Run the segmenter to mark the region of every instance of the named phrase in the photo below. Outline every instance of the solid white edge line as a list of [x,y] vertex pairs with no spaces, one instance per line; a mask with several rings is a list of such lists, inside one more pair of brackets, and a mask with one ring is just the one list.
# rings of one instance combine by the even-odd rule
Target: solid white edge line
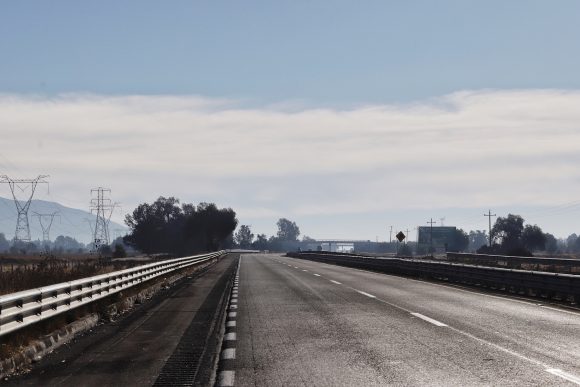
[[335,284],[341,285],[342,283],[339,282],[334,280],[331,280],[329,281]]
[[558,376],[569,381],[578,385],[580,385],[580,377],[567,373],[559,369],[546,369],[546,372],[550,373],[556,376]]
[[218,386],[223,387],[232,387],[234,386],[235,376],[235,371],[221,371],[218,378]]
[[419,313],[409,313],[412,315],[430,323],[437,326],[442,327],[447,327],[447,325],[443,323],[431,318],[426,316]]
[[355,291],[361,294],[371,298],[375,298],[377,297],[373,295],[365,292],[364,291],[356,290],[355,288]]

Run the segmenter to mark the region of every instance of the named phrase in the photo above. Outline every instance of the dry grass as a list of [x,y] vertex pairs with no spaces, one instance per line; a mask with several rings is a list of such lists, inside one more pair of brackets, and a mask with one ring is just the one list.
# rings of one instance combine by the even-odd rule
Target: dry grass
[[7,294],[87,277],[129,268],[144,263],[127,260],[119,261],[107,259],[99,259],[93,255],[71,256],[58,257],[53,255],[38,256],[0,255],[0,295]]

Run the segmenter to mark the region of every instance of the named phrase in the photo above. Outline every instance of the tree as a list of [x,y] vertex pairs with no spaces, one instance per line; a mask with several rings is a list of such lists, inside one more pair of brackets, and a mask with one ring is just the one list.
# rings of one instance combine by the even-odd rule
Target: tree
[[545,250],[549,253],[556,253],[558,250],[558,241],[555,237],[555,236],[549,233],[545,233],[547,234],[544,234],[546,239],[545,242]]
[[521,242],[524,248],[529,249],[527,250],[532,251],[544,250],[546,242],[546,237],[540,227],[536,225],[526,225],[522,233],[521,238]]
[[484,246],[488,244],[488,236],[486,232],[482,230],[476,230],[474,231],[470,231],[469,234],[469,239],[468,250],[471,251],[476,251],[483,246]]
[[132,213],[127,215],[124,222],[131,228],[132,232],[124,238],[125,242],[147,254],[173,252],[179,243],[181,235],[180,231],[183,220],[183,216],[178,199],[172,197],[168,198],[160,197],[151,204],[144,203],[139,205]]
[[491,231],[492,239],[498,241],[501,246],[501,249],[505,252],[516,249],[521,247],[521,237],[523,232],[524,226],[523,227],[524,220],[521,216],[510,214],[506,217],[498,217]]
[[232,235],[237,225],[236,213],[231,209],[219,209],[214,203],[201,203],[196,206],[192,204],[184,204],[180,208],[178,199],[161,197],[151,204],[144,203],[138,206],[131,215],[126,216],[125,222],[131,229],[131,233],[124,238],[125,242],[147,254],[156,253],[171,253],[177,255],[181,255],[204,251],[214,251],[231,245]]
[[82,248],[84,249],[85,246],[72,237],[60,235],[55,240],[53,244],[53,248],[62,252],[75,252]]
[[219,249],[233,233],[238,223],[235,212],[231,208],[223,209],[218,209],[216,205],[212,203],[207,203],[203,202],[198,205],[195,212],[188,217],[186,223],[186,230],[188,238],[197,242],[207,251],[214,251]]
[[252,247],[257,250],[267,250],[269,249],[267,236],[264,234],[259,234],[256,236],[256,240],[252,243]]
[[576,247],[576,242],[578,241],[578,237],[577,234],[573,233],[566,239],[566,243],[567,251],[570,252],[578,252],[577,248]]
[[299,228],[296,223],[285,218],[280,218],[277,223],[278,230],[277,234],[277,238],[281,241],[297,241],[300,234]]
[[118,243],[119,244],[115,244],[112,256],[114,257],[112,258],[123,258],[127,256],[126,251],[123,245]]
[[8,251],[10,247],[10,243],[6,240],[5,235],[2,233],[0,233],[0,252],[7,251]]
[[235,235],[235,240],[237,244],[238,244],[240,248],[246,249],[250,247],[253,241],[254,235],[251,231],[250,227],[247,225],[241,225],[238,231]]
[[465,251],[469,244],[469,235],[466,233],[461,229],[456,229],[453,234],[451,242],[447,249],[450,251]]

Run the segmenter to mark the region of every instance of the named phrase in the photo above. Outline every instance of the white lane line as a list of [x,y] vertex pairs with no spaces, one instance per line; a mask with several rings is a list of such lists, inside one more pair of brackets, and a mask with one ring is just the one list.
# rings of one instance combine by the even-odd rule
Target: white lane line
[[303,272],[307,272],[309,270],[303,269],[302,270]]
[[237,309],[237,305],[233,304],[231,306],[230,304],[230,309]]
[[237,358],[236,357],[236,349],[234,348],[227,348],[229,349],[224,349],[221,354],[221,358],[225,360],[229,360]]
[[229,312],[228,315],[229,318],[236,318],[237,316],[237,312]]
[[329,281],[335,284],[341,285],[342,283],[339,282],[334,280],[331,280]]
[[567,373],[559,369],[546,369],[546,373],[547,372],[560,377],[569,381],[575,384],[580,385],[580,377]]
[[442,327],[447,327],[447,325],[443,323],[431,318],[426,316],[419,313],[409,313],[412,315],[430,323],[437,326]]
[[232,304],[236,304],[238,303],[238,299],[236,298],[232,298],[230,302]]
[[236,334],[235,332],[231,332],[224,335],[224,340],[227,341],[234,341],[238,338],[236,338]]
[[371,298],[375,298],[377,297],[373,295],[360,290],[354,289],[354,290],[360,294],[364,295]]
[[294,266],[295,269],[298,269],[298,267]]
[[227,321],[226,323],[226,327],[236,327],[236,321],[232,320],[234,321]]
[[221,371],[218,378],[218,386],[223,387],[232,387],[234,386],[235,376],[235,371]]
[[319,277],[322,275],[318,274],[312,274],[315,276]]

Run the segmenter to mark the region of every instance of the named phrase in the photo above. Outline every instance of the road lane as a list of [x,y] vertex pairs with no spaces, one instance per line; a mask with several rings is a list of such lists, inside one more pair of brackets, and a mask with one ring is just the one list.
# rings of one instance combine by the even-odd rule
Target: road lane
[[[579,315],[541,308],[535,305],[488,297],[443,286],[314,262],[271,255],[255,255],[242,257],[240,268],[240,298],[237,321],[236,385],[382,385],[389,384],[434,385],[488,385],[492,384],[547,385],[573,383],[575,376],[580,374],[578,358]],[[572,377],[567,379],[558,372]]]
[[377,295],[381,299],[406,309],[425,314],[441,321],[459,330],[508,349],[556,368],[566,367],[570,371],[580,376],[580,313],[573,311],[551,307],[546,308],[541,302],[528,301],[486,294],[478,291],[463,290],[456,287],[360,270],[352,269],[309,261],[288,258],[281,258],[298,263],[302,261],[302,266],[313,270],[318,268],[328,276],[352,285],[364,283],[364,288]]

